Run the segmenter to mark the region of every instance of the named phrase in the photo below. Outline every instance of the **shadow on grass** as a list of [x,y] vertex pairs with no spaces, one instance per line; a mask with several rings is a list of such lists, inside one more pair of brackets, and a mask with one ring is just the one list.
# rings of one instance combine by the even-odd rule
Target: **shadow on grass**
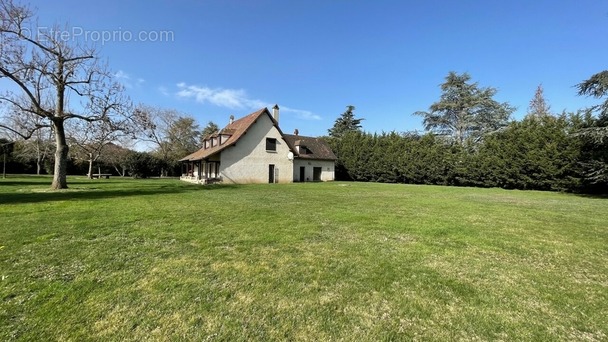
[[[0,187],[5,186],[18,186],[22,187],[27,186],[46,186],[50,189],[51,183],[52,185],[52,180],[48,179],[41,179],[37,181],[31,180],[33,181],[27,180],[26,181],[20,180],[6,180],[0,179]],[[89,186],[94,185],[99,183],[104,184],[115,184],[128,183],[132,184],[132,181],[126,180],[127,181],[115,180],[108,181],[106,180],[91,179],[85,178],[87,179],[82,179],[74,180],[70,179],[68,182],[68,187],[71,188],[75,186],[80,186],[84,185]]]
[[586,198],[601,199],[608,199],[608,194],[574,194],[577,196]]
[[[3,186],[28,186],[43,185],[46,183],[42,181],[15,181],[9,180],[11,181],[4,180],[0,180],[0,187]],[[50,184],[49,182],[49,186],[50,188]]]
[[[19,204],[49,202],[55,201],[88,200],[129,197],[134,196],[144,196],[168,194],[188,193],[198,191],[209,191],[223,189],[236,188],[236,185],[189,186],[163,186],[143,187],[139,188],[135,187],[124,189],[103,189],[95,188],[79,189],[72,186],[77,182],[71,182],[72,188],[67,190],[32,192],[22,192],[4,193],[0,194],[0,204]],[[23,185],[25,182],[16,182],[16,185]],[[35,183],[35,185],[40,185],[40,183]],[[88,186],[92,183],[86,183]]]

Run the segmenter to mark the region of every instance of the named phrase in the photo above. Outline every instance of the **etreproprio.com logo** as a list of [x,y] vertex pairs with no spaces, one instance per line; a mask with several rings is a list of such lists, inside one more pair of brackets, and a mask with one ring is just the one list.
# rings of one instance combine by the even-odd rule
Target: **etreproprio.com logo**
[[[173,42],[175,38],[174,32],[170,30],[141,30],[137,32],[120,28],[112,30],[88,30],[78,26],[65,29],[61,29],[54,27],[49,27],[41,26],[34,28],[22,28],[20,32],[22,36],[41,42],[48,41],[63,42],[76,41],[99,44],[103,45],[112,42]],[[0,29],[4,23],[0,18]]]

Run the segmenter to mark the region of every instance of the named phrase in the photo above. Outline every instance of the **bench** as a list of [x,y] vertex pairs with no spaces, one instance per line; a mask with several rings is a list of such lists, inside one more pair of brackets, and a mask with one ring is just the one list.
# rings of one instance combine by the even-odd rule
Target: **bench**
[[109,179],[111,175],[112,174],[91,174],[92,178],[96,178],[100,179],[102,178]]

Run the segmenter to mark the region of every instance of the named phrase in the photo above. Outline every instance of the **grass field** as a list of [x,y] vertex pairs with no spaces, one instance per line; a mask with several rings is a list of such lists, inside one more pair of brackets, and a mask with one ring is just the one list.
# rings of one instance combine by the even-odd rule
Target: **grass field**
[[172,180],[91,179],[69,178],[70,190],[49,192],[50,177],[13,177],[0,181],[0,341],[65,340],[174,340],[268,341],[272,340],[349,341],[407,340],[600,341],[608,340],[608,200],[555,193],[447,187],[350,183],[220,186],[201,187]]

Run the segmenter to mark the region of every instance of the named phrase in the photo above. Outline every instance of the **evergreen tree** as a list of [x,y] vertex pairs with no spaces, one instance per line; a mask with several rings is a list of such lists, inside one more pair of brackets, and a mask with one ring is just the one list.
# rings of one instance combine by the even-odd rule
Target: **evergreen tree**
[[[577,85],[579,96],[591,96],[597,98],[607,97],[608,93],[608,69],[599,73],[593,75],[588,79]],[[608,122],[608,97],[604,102],[589,109],[591,110],[599,112],[600,119],[595,127],[588,127],[581,130],[578,134],[586,137],[595,140],[597,144],[603,144],[604,140],[608,137],[608,125],[601,124],[603,120]]]
[[219,131],[219,126],[212,121],[209,121],[202,131],[201,132],[201,141],[205,137],[209,135],[213,134]]
[[527,116],[530,117],[537,117],[535,118],[551,115],[551,111],[550,106],[546,101],[544,97],[542,84],[538,86],[533,99],[530,102],[528,109]]
[[471,77],[466,73],[460,74],[450,72],[441,86],[442,94],[439,101],[431,105],[428,112],[424,111],[418,111],[413,114],[424,117],[425,129],[443,135],[448,136],[462,146],[469,137],[478,138],[484,133],[494,131],[507,125],[510,116],[515,109],[507,103],[499,103],[492,98],[498,92],[494,87],[480,88],[477,83],[470,83]]
[[346,111],[337,118],[332,128],[328,130],[329,136],[337,138],[341,138],[345,134],[348,132],[354,132],[361,131],[361,121],[365,119],[362,118],[356,119],[354,115],[355,106],[350,105],[346,107]]
[[[578,95],[583,96],[591,96],[597,98],[601,98],[608,95],[608,70],[606,70],[593,75],[588,79],[584,81],[576,86],[578,90]],[[599,111],[601,115],[608,115],[608,98],[603,103],[592,108]]]

